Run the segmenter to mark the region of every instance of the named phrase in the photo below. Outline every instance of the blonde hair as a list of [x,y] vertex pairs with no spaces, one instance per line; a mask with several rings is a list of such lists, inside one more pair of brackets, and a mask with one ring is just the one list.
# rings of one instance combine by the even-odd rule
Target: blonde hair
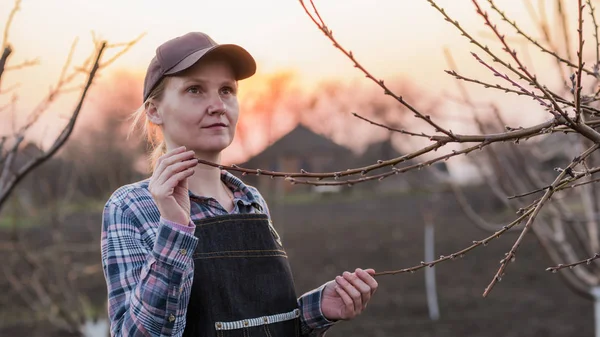
[[142,119],[145,119],[142,128],[142,134],[146,139],[151,149],[149,156],[150,173],[153,171],[159,158],[166,153],[167,148],[161,128],[149,120],[146,113],[148,105],[156,101],[160,101],[167,85],[168,77],[162,79],[151,92],[149,96],[137,110],[132,113],[130,117],[133,121],[130,127],[127,137],[128,139]]

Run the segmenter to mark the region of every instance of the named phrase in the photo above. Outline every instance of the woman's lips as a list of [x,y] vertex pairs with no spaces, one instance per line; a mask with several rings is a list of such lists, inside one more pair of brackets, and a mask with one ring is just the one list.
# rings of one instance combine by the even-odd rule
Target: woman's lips
[[226,124],[220,123],[216,123],[203,127],[204,128],[211,129],[226,128],[227,126]]

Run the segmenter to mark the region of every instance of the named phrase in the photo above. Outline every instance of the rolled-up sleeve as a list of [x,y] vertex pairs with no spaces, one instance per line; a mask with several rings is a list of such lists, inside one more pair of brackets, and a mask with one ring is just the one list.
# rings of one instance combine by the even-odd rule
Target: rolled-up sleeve
[[326,284],[319,287],[308,292],[307,292],[298,298],[298,304],[301,311],[301,330],[302,336],[310,336],[315,337],[320,336],[324,336],[327,330],[337,323],[327,319],[322,312],[321,299],[323,290]]

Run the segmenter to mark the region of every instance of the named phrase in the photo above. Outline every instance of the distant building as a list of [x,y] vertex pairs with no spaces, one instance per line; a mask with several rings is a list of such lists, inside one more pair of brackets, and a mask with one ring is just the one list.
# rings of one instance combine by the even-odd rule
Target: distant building
[[[288,172],[299,172],[303,170],[310,172],[341,172],[351,168],[365,167],[374,164],[379,160],[388,160],[402,155],[393,146],[390,140],[386,140],[372,144],[361,154],[357,155],[349,149],[334,142],[330,139],[314,132],[300,123],[298,126],[261,152],[244,163],[238,165],[246,168]],[[410,172],[392,176],[380,182],[376,180],[359,184],[352,187],[353,190],[390,191],[404,190],[423,187],[438,183],[438,179],[428,171],[434,169],[446,170],[445,164],[441,164],[442,167],[430,167],[419,171],[415,170]],[[318,192],[338,192],[348,188],[344,185],[333,188],[322,187],[316,188],[310,185],[292,184],[280,178],[271,179],[263,176],[245,175],[242,179],[249,184],[257,187],[262,193],[279,195],[292,193],[313,191]],[[369,172],[369,175],[390,171],[390,166]],[[408,161],[396,167],[400,167],[413,164]],[[356,179],[362,176],[357,175],[349,178]],[[240,177],[240,172],[231,172]]]
[[[420,170],[413,169],[406,172],[391,176],[386,176],[386,178],[380,182],[376,180],[367,183],[361,184],[360,188],[376,191],[402,191],[426,188],[437,185],[441,182],[437,175],[432,174],[432,170],[437,170],[447,174],[448,171],[445,163],[442,162]],[[400,157],[404,154],[396,150],[389,138],[369,145],[363,153],[355,158],[351,163],[352,167],[365,167],[375,164],[380,160],[384,161]],[[393,169],[389,166],[369,171],[368,175],[375,175],[387,173]],[[394,166],[399,169],[417,164],[417,162],[412,160],[407,160]]]
[[[339,160],[350,157],[354,155],[349,149],[334,142],[328,138],[314,132],[300,123],[298,126],[268,147],[262,152],[251,158],[246,162],[238,165],[248,168],[288,172],[299,172],[303,170],[310,172],[326,172],[340,169]],[[243,176],[244,181],[259,188],[261,192],[270,193],[279,192],[288,193],[294,191],[305,191],[313,189],[308,185],[292,185],[281,178],[271,179],[254,175]],[[238,171],[233,173],[239,176]]]

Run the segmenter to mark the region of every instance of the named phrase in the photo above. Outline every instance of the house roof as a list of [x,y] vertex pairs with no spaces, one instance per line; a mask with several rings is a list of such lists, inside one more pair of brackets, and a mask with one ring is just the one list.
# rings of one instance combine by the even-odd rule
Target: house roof
[[[384,161],[400,157],[404,154],[395,149],[390,138],[370,144],[365,151],[352,162],[353,167],[362,167],[375,164],[380,160],[384,160]],[[439,171],[447,173],[448,170],[445,162],[437,162],[428,169],[435,169]],[[398,168],[415,164],[419,161],[412,160],[408,160],[403,162],[397,166]],[[377,173],[386,172],[390,170],[389,166],[372,171],[372,173]],[[419,179],[415,173],[411,173],[406,176],[415,177],[415,179]],[[431,174],[426,169],[422,173],[427,175]]]
[[252,166],[255,163],[266,161],[271,161],[282,155],[297,156],[312,156],[316,154],[323,154],[335,156],[345,155],[352,156],[351,151],[347,148],[336,143],[324,136],[314,132],[300,123],[297,127],[276,141],[266,149],[250,159],[244,165]]
[[375,164],[379,160],[387,160],[395,158],[401,156],[402,154],[396,150],[390,140],[391,139],[385,139],[385,140],[378,142],[373,143],[369,145],[365,151],[359,156],[355,162],[356,163],[362,166],[365,166]]

